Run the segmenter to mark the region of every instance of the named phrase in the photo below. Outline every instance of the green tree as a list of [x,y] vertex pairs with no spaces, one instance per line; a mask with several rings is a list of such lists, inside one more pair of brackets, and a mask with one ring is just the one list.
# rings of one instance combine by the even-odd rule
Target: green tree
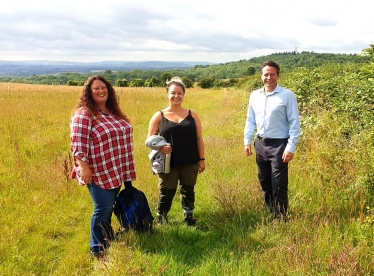
[[230,78],[228,82],[230,87],[236,85],[238,83],[238,79],[232,78]]
[[251,67],[248,67],[247,72],[246,72],[248,76],[254,75],[256,71],[256,70],[253,66],[249,66]]
[[212,87],[214,83],[214,79],[209,77],[208,78],[204,78],[202,79],[198,82],[198,86],[205,89],[207,88],[211,88]]
[[166,72],[164,73],[162,73],[160,78],[161,80],[161,85],[164,86],[166,85],[166,81],[171,79],[172,77],[172,75],[170,73]]
[[127,87],[128,85],[128,81],[125,79],[117,79],[116,81],[116,85],[119,87]]
[[[111,83],[115,84],[117,79],[125,79],[129,80],[136,79],[141,79],[146,80],[155,76],[161,79],[161,86],[165,86],[165,81],[174,76],[186,76],[195,83],[204,78],[212,78],[216,80],[224,80],[232,78],[241,79],[254,76],[260,71],[261,64],[265,60],[273,60],[281,65],[281,74],[290,72],[296,68],[316,68],[325,64],[362,64],[369,63],[371,58],[373,63],[374,49],[374,44],[370,44],[370,46],[362,51],[362,55],[352,54],[333,54],[325,53],[303,52],[298,53],[292,52],[277,53],[265,56],[256,57],[246,60],[234,61],[226,63],[206,65],[205,66],[199,65],[186,69],[172,69],[164,70],[158,69],[122,71],[110,71],[115,68],[108,68],[108,70],[101,72]],[[25,83],[52,84],[60,84],[64,85],[70,80],[83,81],[93,74],[91,70],[84,73],[69,72],[53,75],[44,74],[39,76],[28,73],[19,72],[14,75],[10,75],[6,72],[5,76],[0,76],[0,82]],[[254,72],[252,68],[256,68],[254,75],[249,75]]]
[[372,60],[374,57],[374,44],[370,44],[369,47],[370,48],[363,49],[361,53],[361,55],[365,56],[369,56]]
[[181,79],[183,83],[184,83],[186,88],[193,88],[193,81],[191,80],[187,77],[182,77]]
[[138,78],[136,79],[132,79],[134,80],[130,81],[129,86],[132,87],[143,87],[144,85],[144,81],[142,79]]
[[151,78],[146,80],[145,82],[145,86],[148,87],[155,87],[160,86],[160,81],[157,77],[153,76]]
[[74,80],[68,80],[66,84],[68,85],[66,86],[79,86],[79,82]]
[[228,87],[228,82],[220,79],[216,79],[213,84],[213,86],[217,88]]

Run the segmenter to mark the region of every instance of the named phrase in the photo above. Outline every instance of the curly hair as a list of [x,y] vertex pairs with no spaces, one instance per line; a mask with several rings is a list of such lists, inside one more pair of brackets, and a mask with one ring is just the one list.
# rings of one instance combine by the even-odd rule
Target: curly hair
[[96,103],[93,99],[92,94],[92,90],[91,88],[92,84],[95,80],[99,80],[103,82],[106,86],[108,91],[108,98],[106,102],[106,108],[113,114],[118,116],[128,122],[131,122],[126,114],[121,111],[119,104],[119,98],[116,93],[115,90],[111,84],[107,79],[100,75],[95,75],[88,78],[85,83],[77,105],[76,109],[83,107],[86,109],[91,117],[100,116],[100,111]]
[[178,77],[175,77],[171,78],[172,79],[166,81],[166,91],[167,93],[171,85],[176,85],[181,87],[183,91],[184,94],[185,92],[185,85],[182,80]]

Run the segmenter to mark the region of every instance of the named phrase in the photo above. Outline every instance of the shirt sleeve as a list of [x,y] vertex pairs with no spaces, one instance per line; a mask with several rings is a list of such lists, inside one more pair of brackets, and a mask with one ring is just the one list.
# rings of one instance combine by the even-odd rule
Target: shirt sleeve
[[246,121],[244,129],[244,146],[251,145],[253,133],[254,133],[256,125],[255,116],[255,114],[251,104],[251,98],[250,96],[247,112]]
[[70,137],[72,153],[74,158],[87,162],[90,148],[90,142],[91,125],[91,121],[86,112],[78,111],[74,114],[71,120],[70,129]]
[[287,103],[287,114],[289,125],[289,136],[288,143],[285,150],[286,151],[293,153],[296,151],[296,147],[299,140],[300,132],[300,124],[297,101],[295,95],[291,92],[289,95]]

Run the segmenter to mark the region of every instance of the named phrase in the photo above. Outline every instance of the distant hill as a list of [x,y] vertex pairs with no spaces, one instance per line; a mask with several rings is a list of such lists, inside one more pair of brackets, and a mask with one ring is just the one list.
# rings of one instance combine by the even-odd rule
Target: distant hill
[[245,59],[223,63],[195,62],[177,61],[173,62],[161,61],[144,61],[140,62],[128,61],[108,61],[88,63],[76,62],[42,61],[26,61],[20,62],[0,61],[0,82],[28,83],[43,84],[65,84],[70,80],[82,82],[87,79],[89,75],[100,73],[113,83],[120,79],[124,79],[130,82],[135,79],[140,79],[144,81],[154,78],[161,80],[163,74],[169,74],[173,76],[185,77],[194,82],[198,82],[203,79],[210,81],[219,80],[240,79],[244,77],[253,75],[260,72],[262,62],[266,60],[273,60],[279,64],[281,68],[281,74],[292,71],[299,67],[310,68],[315,68],[327,64],[361,64],[370,62],[370,56],[365,56],[354,54],[340,54],[305,52],[287,52],[283,53],[275,53],[270,55]]
[[205,66],[213,64],[213,63],[198,61],[193,62],[183,61],[167,62],[169,61],[113,61],[91,62],[75,62],[53,61],[44,60],[38,61],[0,61],[0,76],[10,76],[27,77],[35,75],[46,75],[57,74],[67,72],[85,73],[107,71],[105,70],[118,71],[147,70],[160,70],[183,69],[187,69],[199,65]]

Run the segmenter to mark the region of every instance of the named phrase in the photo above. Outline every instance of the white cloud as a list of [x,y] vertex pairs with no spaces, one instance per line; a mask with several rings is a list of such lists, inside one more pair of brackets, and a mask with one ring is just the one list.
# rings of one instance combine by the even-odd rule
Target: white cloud
[[360,0],[335,1],[327,0],[319,0],[304,2],[293,0],[268,0],[255,2],[251,1],[233,0],[223,2],[210,0],[182,0],[178,1],[164,0],[159,1],[147,0],[120,1],[110,0],[103,2],[61,0],[45,2],[40,0],[26,1],[15,0],[2,3],[0,27],[0,60],[36,60],[40,59],[78,61],[124,60],[130,61],[145,60],[185,60],[219,62],[234,61],[278,52],[293,51],[296,47],[300,51],[306,51],[340,53],[359,53],[370,44],[374,43],[374,19],[370,14],[374,6],[372,2]]

